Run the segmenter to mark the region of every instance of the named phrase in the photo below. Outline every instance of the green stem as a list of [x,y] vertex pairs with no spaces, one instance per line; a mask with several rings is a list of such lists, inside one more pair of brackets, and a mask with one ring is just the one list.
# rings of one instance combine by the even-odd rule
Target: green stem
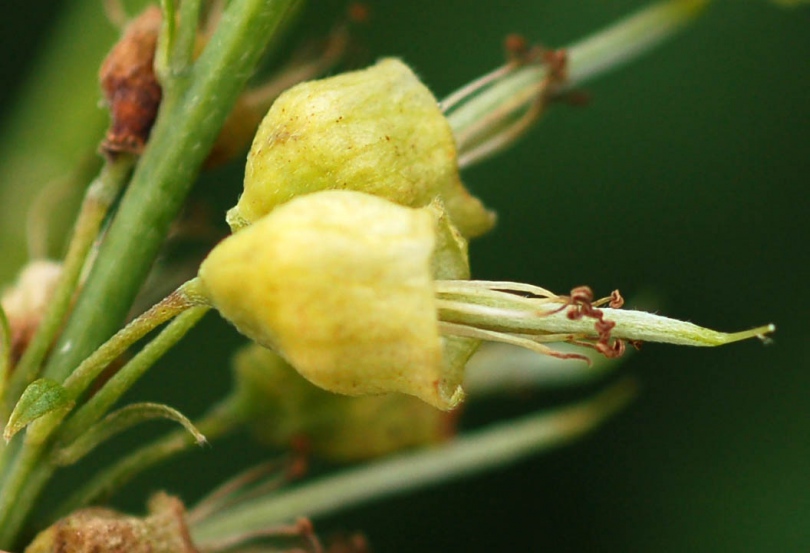
[[81,294],[45,372],[46,376],[60,382],[120,326],[168,231],[170,223],[177,215],[196,175],[231,108],[294,0],[234,0],[229,5],[216,32],[186,78],[186,85],[173,101],[163,105],[149,141]]
[[158,78],[161,83],[169,83],[171,72],[171,54],[176,32],[176,15],[175,0],[160,0],[160,5],[162,13],[161,28],[154,61],[154,69]]
[[35,466],[29,474],[27,478],[26,486],[22,491],[16,504],[20,506],[13,511],[9,520],[8,525],[13,531],[18,532],[22,529],[28,515],[35,504],[38,496],[53,474],[55,467],[48,463],[40,463]]
[[572,86],[576,86],[626,63],[646,53],[680,30],[701,13],[710,0],[668,0],[647,7],[599,33],[576,43],[568,49],[568,77]]
[[179,23],[174,36],[174,44],[170,45],[171,50],[170,69],[174,75],[181,75],[189,69],[193,61],[199,23],[201,4],[201,0],[183,0],[180,6]]
[[108,415],[101,421],[84,428],[82,433],[67,445],[52,452],[51,457],[52,461],[59,466],[66,466],[74,464],[99,446],[113,437],[135,426],[151,420],[158,419],[170,420],[182,425],[199,446],[207,442],[206,438],[194,426],[192,422],[179,411],[164,404],[146,402],[130,404]]
[[[196,446],[194,438],[185,430],[178,430],[170,433],[156,441],[141,448],[118,460],[115,464],[95,474],[92,479],[70,496],[53,514],[52,520],[57,519],[79,508],[107,497],[142,471]],[[245,412],[236,396],[229,396],[212,409],[202,418],[193,424],[210,442],[227,434],[242,424]]]
[[485,430],[463,436],[440,447],[418,451],[347,470],[334,476],[323,478],[289,491],[279,492],[250,501],[201,521],[191,527],[194,544],[203,549],[230,536],[253,533],[274,525],[294,520],[301,516],[316,517],[359,504],[505,465],[531,454],[566,444],[596,427],[627,404],[634,394],[636,385],[631,381],[623,381],[594,397],[579,404],[552,412],[537,413],[520,420],[494,425]]
[[[64,386],[70,394],[72,398],[77,399],[92,383],[99,374],[113,361],[126,351],[129,347],[158,326],[195,306],[195,300],[185,292],[184,287],[180,288],[131,322],[112,337],[81,363],[64,382]],[[163,339],[158,338],[158,346],[164,346],[165,336],[174,336],[176,327],[170,326],[173,331],[168,334],[162,332]],[[147,347],[149,359],[154,348]]]
[[[1,304],[0,307],[0,398],[4,398],[9,379],[11,367],[12,344],[11,331],[7,316]],[[0,420],[5,421],[7,416],[8,411],[4,410],[2,405],[0,405]],[[0,444],[0,452],[2,452],[2,444]]]
[[129,156],[120,156],[116,160],[106,163],[98,176],[90,185],[85,195],[63,265],[63,273],[46,312],[31,342],[16,367],[5,396],[6,406],[10,410],[19,398],[22,392],[38,375],[38,371],[68,311],[89,252],[99,233],[102,224],[112,204],[126,181],[135,159]]
[[[8,472],[0,485],[0,547],[6,547],[10,545],[33,506],[36,498],[53,472],[53,465],[46,460],[44,453],[50,445],[50,437],[61,421],[63,414],[43,417],[28,429],[25,442],[20,451],[13,459],[6,459],[4,463],[10,461]],[[190,281],[128,325],[100,347],[75,370],[65,382],[65,387],[74,399],[83,393],[101,371],[136,341],[160,324],[195,305],[195,291],[196,281]]]
[[[645,53],[682,28],[698,15],[709,0],[666,0],[647,7],[609,27],[567,48],[567,84],[568,88],[580,85]],[[446,116],[456,136],[464,136],[489,114],[499,111],[503,105],[513,105],[513,109],[524,108],[535,101],[547,73],[545,67],[531,64],[510,73],[454,109]],[[457,97],[455,93],[447,98]]]
[[113,404],[159,359],[189,331],[193,328],[209,309],[207,306],[195,306],[182,313],[163,330],[156,338],[151,341],[119,371],[59,428],[58,441],[63,444],[69,444],[109,411]]
[[39,492],[53,470],[52,466],[47,463],[40,463],[44,447],[42,443],[31,444],[25,443],[19,452],[5,477],[0,490],[0,547],[5,548],[11,547],[27,515],[30,511]]

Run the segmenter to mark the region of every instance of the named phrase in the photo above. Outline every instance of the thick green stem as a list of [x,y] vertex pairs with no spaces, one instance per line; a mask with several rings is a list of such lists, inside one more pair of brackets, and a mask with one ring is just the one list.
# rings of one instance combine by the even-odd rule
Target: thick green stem
[[334,476],[324,478],[285,492],[277,492],[245,503],[195,524],[191,529],[194,542],[200,549],[230,536],[254,533],[277,524],[292,521],[303,515],[317,517],[358,504],[502,466],[536,452],[564,445],[593,429],[623,407],[634,396],[635,386],[632,381],[624,381],[585,402],[553,412],[538,413],[520,420],[499,424],[479,432],[462,436],[443,446],[402,455],[344,471]]
[[63,264],[63,272],[46,313],[34,337],[16,367],[6,394],[6,404],[9,411],[19,398],[24,388],[37,377],[40,366],[64,319],[76,290],[80,276],[89,252],[99,233],[102,224],[112,204],[126,181],[135,159],[129,156],[122,156],[113,161],[109,162],[104,165],[100,174],[91,184],[86,193]]
[[236,0],[230,3],[215,34],[186,77],[186,85],[174,100],[163,105],[147,146],[82,292],[44,374],[57,381],[63,381],[78,364],[110,336],[121,324],[193,182],[198,171],[238,95],[256,66],[267,45],[294,0]]

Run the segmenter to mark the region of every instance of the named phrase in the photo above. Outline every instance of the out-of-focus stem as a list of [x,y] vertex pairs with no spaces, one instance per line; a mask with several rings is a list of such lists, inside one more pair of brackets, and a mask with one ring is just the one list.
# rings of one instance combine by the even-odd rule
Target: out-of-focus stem
[[454,479],[508,464],[531,454],[566,444],[596,427],[627,404],[636,391],[633,381],[623,381],[598,395],[579,404],[554,411],[540,413],[515,421],[494,425],[482,431],[464,435],[440,447],[410,453],[341,472],[285,492],[277,492],[232,508],[193,525],[191,530],[195,544],[202,548],[209,542],[214,543],[229,536],[252,533],[277,524],[293,520],[302,515],[315,518],[359,504]]
[[[566,48],[567,56],[565,86],[556,88],[557,92],[579,85],[638,57],[678,31],[697,16],[709,0],[666,0],[647,7],[609,27]],[[453,92],[442,104],[451,103],[457,105],[446,114],[456,137],[467,137],[472,133],[478,135],[475,127],[490,114],[506,111],[499,119],[506,119],[508,115],[526,109],[534,103],[542,90],[548,71],[544,65],[528,64],[509,73],[463,102],[458,101],[459,94]],[[491,138],[487,133],[467,141],[473,147]],[[502,131],[502,125],[494,125],[492,135]]]
[[[66,500],[52,515],[54,520],[63,516],[81,507],[106,497],[125,484],[136,475],[149,468],[196,446],[195,438],[183,428],[172,432],[152,443],[148,444],[116,461],[113,465],[94,474],[92,478]],[[245,412],[235,396],[229,396],[193,424],[210,442],[227,434],[242,424]]]
[[122,156],[105,164],[100,174],[89,187],[86,193],[63,264],[63,272],[48,308],[32,340],[16,367],[10,382],[6,398],[7,409],[12,407],[26,386],[37,377],[38,370],[64,319],[76,290],[80,276],[89,252],[99,233],[102,224],[111,206],[124,184],[134,163],[134,157]]
[[13,110],[7,111],[8,118],[0,136],[0,233],[3,237],[3,262],[0,266],[0,283],[13,276],[26,257],[25,222],[27,208],[43,187],[71,172],[92,153],[102,133],[107,116],[98,106],[99,95],[97,73],[105,52],[114,41],[117,31],[106,19],[101,1],[96,0],[74,0],[60,4],[61,14],[56,26],[47,33],[47,41],[40,57],[28,67],[27,82],[18,89]]

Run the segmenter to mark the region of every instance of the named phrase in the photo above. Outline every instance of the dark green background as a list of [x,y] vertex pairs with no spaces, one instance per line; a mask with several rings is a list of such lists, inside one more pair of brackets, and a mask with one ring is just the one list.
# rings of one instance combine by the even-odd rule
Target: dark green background
[[[585,283],[604,294],[618,286],[627,297],[652,292],[667,314],[723,330],[737,330],[772,321],[779,327],[772,347],[749,342],[710,351],[649,344],[624,365],[644,385],[639,401],[596,434],[571,447],[477,478],[348,512],[318,523],[322,531],[363,529],[378,552],[451,551],[559,551],[758,552],[810,550],[810,378],[807,307],[810,159],[810,10],[780,10],[762,1],[721,1],[692,28],[647,57],[587,86],[594,100],[586,108],[557,107],[527,138],[507,154],[465,172],[465,183],[501,215],[496,231],[472,245],[473,271],[478,278],[532,282],[560,292]],[[503,2],[479,0],[372,1],[373,23],[363,34],[370,56],[403,56],[440,97],[500,62],[502,36],[515,31],[550,45],[563,45],[613,21],[645,2],[622,0],[546,0]],[[226,351],[240,339],[212,316],[137,393],[141,398],[169,401],[193,416],[227,387]],[[15,90],[53,18],[53,2],[16,0],[7,4],[2,27],[2,102],[7,115]],[[237,438],[139,481],[120,503],[130,508],[142,505],[144,489],[168,488],[191,497],[203,491],[189,481],[190,471],[209,487],[235,466],[244,467],[260,458],[259,452]],[[488,418],[527,411],[549,398],[496,403],[469,414],[468,425],[484,424]],[[237,168],[208,178],[202,189],[213,190],[212,179],[224,182],[211,196],[236,197],[238,186]],[[337,3],[328,2],[307,12],[323,25]],[[226,447],[243,448],[238,460]]]

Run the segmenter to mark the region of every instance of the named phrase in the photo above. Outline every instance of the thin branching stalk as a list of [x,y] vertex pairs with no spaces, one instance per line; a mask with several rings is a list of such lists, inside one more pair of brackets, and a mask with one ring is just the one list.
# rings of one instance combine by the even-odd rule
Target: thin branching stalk
[[148,144],[101,248],[97,259],[44,375],[62,382],[77,365],[111,335],[120,326],[189,190],[223,123],[278,27],[295,0],[237,0],[230,3],[216,32],[189,72],[176,78],[185,80],[182,92],[162,106]]
[[109,161],[104,165],[100,174],[89,186],[79,213],[63,264],[62,275],[46,312],[33,338],[15,369],[6,394],[6,408],[10,411],[24,389],[29,384],[37,377],[39,368],[56,336],[68,310],[79,283],[79,279],[92,246],[98,236],[102,224],[110,208],[126,181],[135,159],[129,156],[120,156],[113,161]]
[[195,306],[181,314],[164,329],[156,338],[151,341],[94,394],[90,399],[69,418],[59,430],[59,441],[68,445],[103,416],[115,403],[147,370],[196,325],[209,309],[207,306]]
[[[185,429],[174,431],[143,447],[126,455],[107,468],[94,474],[92,478],[75,492],[53,512],[51,520],[55,520],[81,507],[108,497],[135,476],[151,467],[178,455],[196,446],[195,440]],[[245,411],[236,396],[230,396],[213,408],[205,415],[194,422],[194,426],[211,442],[229,433],[243,424]]]
[[636,392],[633,381],[623,381],[594,397],[574,406],[528,416],[520,420],[494,425],[482,431],[465,435],[440,447],[400,455],[317,480],[285,492],[271,494],[230,509],[226,512],[198,522],[191,530],[197,547],[205,548],[209,542],[216,543],[228,536],[252,533],[262,528],[294,520],[303,514],[312,517],[320,517],[341,509],[469,475],[511,463],[530,454],[564,445],[595,428],[626,405]]

